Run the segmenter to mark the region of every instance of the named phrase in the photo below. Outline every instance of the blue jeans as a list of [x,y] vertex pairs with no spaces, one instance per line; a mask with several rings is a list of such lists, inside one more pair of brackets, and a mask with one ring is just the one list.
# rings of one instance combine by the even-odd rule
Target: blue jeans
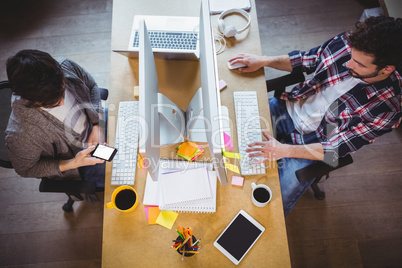
[[[278,160],[278,169],[283,203],[284,213],[286,217],[293,209],[295,207],[298,200],[305,192],[313,182],[313,180],[301,184],[297,179],[295,172],[300,169],[309,165],[315,162],[314,160],[291,158],[285,158]],[[295,131],[295,128],[292,120],[286,109],[286,104],[284,100],[279,100],[275,98],[271,98],[269,101],[274,136],[279,142],[292,144],[289,134]]]
[[103,163],[90,166],[84,166],[79,168],[79,171],[81,176],[83,180],[91,182],[95,182],[97,188],[104,188],[105,184],[105,172],[106,162]]
[[[88,181],[94,182],[96,183],[96,187],[100,188],[104,188],[105,184],[105,172],[106,162],[104,162],[104,163],[91,166],[84,166],[79,168],[79,171],[81,176],[83,180]],[[107,137],[107,125],[108,109],[104,109],[105,126],[104,130],[105,140]]]

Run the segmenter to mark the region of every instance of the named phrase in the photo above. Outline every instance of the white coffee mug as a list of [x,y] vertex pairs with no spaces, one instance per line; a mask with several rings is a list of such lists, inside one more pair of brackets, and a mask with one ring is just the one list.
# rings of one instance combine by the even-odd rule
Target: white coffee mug
[[272,197],[272,192],[270,188],[266,185],[262,184],[255,185],[254,181],[251,185],[253,189],[252,192],[252,200],[253,204],[259,207],[263,207],[267,205],[270,201]]

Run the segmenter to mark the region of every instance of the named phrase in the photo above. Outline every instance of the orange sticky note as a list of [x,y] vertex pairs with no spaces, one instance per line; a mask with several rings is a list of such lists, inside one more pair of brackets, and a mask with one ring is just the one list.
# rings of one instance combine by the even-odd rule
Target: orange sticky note
[[193,156],[196,151],[197,151],[198,147],[196,144],[190,141],[186,141],[181,144],[177,153],[177,154],[182,155],[189,157]]
[[148,223],[151,224],[157,224],[157,222],[156,221],[161,211],[159,208],[159,207],[154,206],[150,206],[149,208],[148,206]]

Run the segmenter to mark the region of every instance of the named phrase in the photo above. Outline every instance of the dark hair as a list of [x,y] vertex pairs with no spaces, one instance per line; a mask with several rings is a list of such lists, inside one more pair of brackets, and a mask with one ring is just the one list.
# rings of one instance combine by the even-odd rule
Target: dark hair
[[15,94],[20,96],[27,101],[26,107],[44,107],[48,108],[56,106],[64,95],[65,88],[64,81],[64,76],[60,64],[52,57],[48,53],[37,50],[22,50],[7,60],[7,74],[11,89]]
[[377,69],[381,69],[388,65],[396,66],[402,62],[402,19],[400,18],[395,19],[391,17],[380,16],[376,17],[369,17],[363,22],[356,22],[356,29],[349,31],[350,46],[358,50],[368,54],[374,56],[374,60],[373,64],[377,65]]

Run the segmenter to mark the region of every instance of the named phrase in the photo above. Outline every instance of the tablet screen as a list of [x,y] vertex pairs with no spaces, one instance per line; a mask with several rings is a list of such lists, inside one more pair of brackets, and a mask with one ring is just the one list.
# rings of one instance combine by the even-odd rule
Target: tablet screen
[[244,255],[258,238],[263,231],[257,227],[247,219],[240,213],[227,229],[223,233],[216,242],[219,244],[229,253],[237,260],[240,261]]

